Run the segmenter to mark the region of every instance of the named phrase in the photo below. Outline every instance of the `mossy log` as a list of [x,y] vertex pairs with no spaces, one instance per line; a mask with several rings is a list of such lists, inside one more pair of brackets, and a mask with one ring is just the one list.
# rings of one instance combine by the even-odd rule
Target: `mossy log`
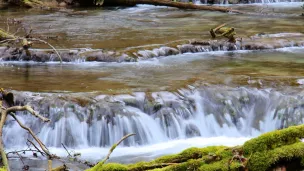
[[43,2],[39,0],[8,0],[9,3],[12,4],[19,6],[30,8],[43,6]]
[[14,39],[17,38],[13,35],[1,29],[0,30],[0,41],[10,39]]
[[55,168],[53,168],[52,171],[67,171],[69,169],[65,166],[67,165],[65,165]]
[[[110,163],[99,166],[97,165],[87,171],[143,171],[147,170],[160,171],[194,171],[192,170],[201,171],[238,171],[242,170],[251,171],[264,171],[295,161],[296,168],[304,168],[304,143],[300,141],[304,136],[304,125],[300,125],[287,128],[282,130],[278,130],[264,134],[256,138],[254,138],[248,141],[242,146],[232,147],[218,146],[214,146],[203,148],[189,148],[178,154],[164,156],[150,162],[142,162],[126,165],[115,163]],[[244,151],[244,158],[247,158],[245,163],[238,160],[233,160],[234,156],[235,156],[233,151],[239,151],[241,155]]]

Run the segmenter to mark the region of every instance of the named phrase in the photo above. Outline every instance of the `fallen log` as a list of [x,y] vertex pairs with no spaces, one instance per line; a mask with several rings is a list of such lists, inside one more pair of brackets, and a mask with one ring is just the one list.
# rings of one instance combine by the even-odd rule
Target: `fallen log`
[[[129,5],[146,4],[150,5],[163,6],[174,7],[182,9],[193,9],[211,11],[226,12],[224,13],[231,12],[241,14],[245,13],[244,12],[236,10],[229,8],[217,6],[213,6],[197,5],[192,3],[180,2],[171,1],[165,0],[103,0],[101,4],[99,1],[92,0],[90,1],[84,0],[83,0],[78,1],[82,4],[87,5],[89,4],[94,5],[100,5],[104,6],[113,5],[121,6],[122,5]],[[45,6],[45,5],[42,1],[38,0],[8,0],[8,4],[9,3],[19,6],[31,8],[39,7],[40,8]]]
[[163,0],[105,0],[104,5],[127,5],[146,4],[150,5],[163,6],[174,7],[182,9],[193,9],[202,10],[211,11],[226,12],[224,13],[231,12],[241,14],[246,13],[241,11],[240,11],[229,8],[217,6],[213,6],[197,5],[192,3],[178,2]]

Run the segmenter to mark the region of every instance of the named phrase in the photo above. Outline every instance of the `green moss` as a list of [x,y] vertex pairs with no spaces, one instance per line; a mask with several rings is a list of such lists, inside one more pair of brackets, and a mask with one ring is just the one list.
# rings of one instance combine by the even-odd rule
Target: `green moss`
[[[295,161],[297,166],[304,167],[304,143],[300,141],[304,134],[304,125],[299,126],[288,127],[287,129],[279,130],[264,134],[248,141],[242,146],[233,147],[233,148],[222,146],[214,146],[203,148],[199,148],[193,147],[185,150],[178,154],[164,156],[150,162],[141,162],[129,165],[113,164],[99,164],[88,171],[114,171],[118,170],[139,171],[151,170],[156,171],[229,171],[227,170],[233,171],[244,170],[244,166],[247,163],[247,169],[251,171],[264,171],[286,162]],[[241,163],[237,160],[230,161],[236,153],[242,155],[242,151],[244,151],[247,162]]]
[[272,132],[266,133],[256,138],[250,140],[245,143],[243,147],[244,151],[246,154],[250,154],[256,152],[274,149],[274,148],[295,143],[300,141],[301,138],[304,138],[304,125],[299,125],[301,126],[294,126],[281,130],[277,130]]
[[201,171],[238,171],[242,166],[239,162],[235,162],[235,161],[230,164],[230,166],[228,165],[229,159],[230,158],[226,158],[226,159],[216,162],[215,162],[211,164],[206,164],[202,165],[199,169]]
[[[276,164],[278,164],[283,161],[286,162],[296,159],[302,159],[304,156],[304,144],[303,142],[299,142],[294,144],[288,145],[278,148],[276,148],[272,150],[260,152],[253,154],[249,161],[248,166],[249,167],[251,171],[259,171],[266,170],[270,168]],[[303,166],[304,162],[300,164]]]
[[96,166],[92,168],[87,170],[88,171],[126,171],[128,170],[126,166],[121,164],[113,163],[108,163],[110,164],[105,164],[101,165],[97,164]]
[[164,168],[155,169],[152,171],[193,171],[198,170],[199,167],[203,164],[205,163],[203,161],[198,159],[194,160],[192,159],[187,162],[175,164]]
[[227,148],[228,147],[222,146],[209,146],[211,147],[202,148],[198,148],[194,147],[187,149],[180,153],[175,155],[169,155],[161,157],[155,160],[156,163],[179,163],[184,162],[190,159],[194,159],[203,158],[201,157],[207,155],[210,153],[214,153],[220,150]]

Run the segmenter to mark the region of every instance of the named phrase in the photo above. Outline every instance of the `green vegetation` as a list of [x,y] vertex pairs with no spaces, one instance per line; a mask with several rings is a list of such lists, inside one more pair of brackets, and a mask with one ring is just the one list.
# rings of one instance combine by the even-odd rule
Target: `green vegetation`
[[[304,167],[304,144],[299,140],[304,137],[304,125],[299,126],[293,126],[282,130],[278,130],[264,134],[248,141],[242,146],[233,147],[217,146],[213,146],[202,148],[189,148],[178,154],[164,156],[150,162],[140,162],[135,164],[125,165],[113,163],[103,164],[97,165],[93,168],[92,168],[87,171],[142,171],[146,170],[161,171],[191,171],[195,170],[200,171],[228,171],[245,170],[245,168],[251,171],[264,171],[286,162],[297,161],[297,167]],[[244,161],[240,161],[240,159],[244,159]]]

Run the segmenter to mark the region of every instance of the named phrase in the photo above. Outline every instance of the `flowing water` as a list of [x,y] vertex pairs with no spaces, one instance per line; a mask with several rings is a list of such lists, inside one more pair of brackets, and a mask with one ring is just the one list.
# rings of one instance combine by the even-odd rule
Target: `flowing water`
[[[127,63],[105,63],[76,61],[62,64],[54,62],[41,63],[20,61],[16,62],[0,62],[0,86],[14,90],[17,105],[29,104],[45,116],[51,119],[51,123],[43,124],[33,117],[22,112],[17,113],[21,121],[30,126],[52,152],[62,156],[66,155],[61,143],[69,148],[81,153],[84,159],[98,161],[106,155],[110,146],[129,133],[136,133],[136,135],[126,140],[112,154],[111,160],[126,163],[151,159],[166,154],[176,153],[186,148],[194,146],[222,145],[233,146],[242,144],[247,140],[264,132],[304,123],[304,47],[290,47],[273,50],[223,52],[225,51],[180,54]],[[53,36],[49,41],[60,49],[86,48],[120,50],[137,47],[149,49],[153,46],[175,41],[177,42],[197,38],[209,38],[208,30],[225,22],[237,28],[237,34],[241,37],[247,37],[257,34],[304,33],[303,17],[295,15],[301,13],[300,3],[280,3],[276,4],[235,5],[231,7],[248,11],[261,11],[274,14],[266,17],[244,15],[226,14],[212,12],[179,10],[174,8],[158,7],[143,5],[129,8],[77,9],[77,13],[58,12],[52,13],[47,12],[11,10],[1,9],[2,17],[13,17],[34,28],[34,33],[42,37]],[[4,141],[8,151],[24,148],[28,135],[10,118],[4,132]],[[1,27],[7,27],[3,18]],[[35,48],[45,48],[42,44]]]

